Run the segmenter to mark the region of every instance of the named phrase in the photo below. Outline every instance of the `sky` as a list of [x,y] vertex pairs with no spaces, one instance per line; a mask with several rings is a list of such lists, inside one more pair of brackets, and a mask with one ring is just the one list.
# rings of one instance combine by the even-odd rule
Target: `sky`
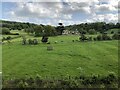
[[118,11],[120,8],[118,5],[119,0],[51,0],[51,2],[48,0],[12,0],[3,0],[5,1],[1,1],[0,6],[1,7],[0,12],[2,16],[0,16],[0,19],[5,20],[23,22],[29,22],[37,24],[53,25],[57,26],[56,25],[61,22],[62,23],[65,25],[70,25],[75,24],[96,22],[104,22],[102,21],[109,23],[109,22],[116,23],[118,22]]

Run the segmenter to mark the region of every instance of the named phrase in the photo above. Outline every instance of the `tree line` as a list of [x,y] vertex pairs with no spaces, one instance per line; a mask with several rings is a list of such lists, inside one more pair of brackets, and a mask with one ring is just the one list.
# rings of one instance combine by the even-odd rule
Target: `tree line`
[[0,24],[2,28],[0,28],[1,34],[7,34],[7,35],[11,34],[10,31],[13,30],[23,30],[27,33],[29,34],[33,34],[35,37],[42,36],[51,36],[62,35],[62,33],[64,29],[64,27],[62,23],[58,23],[58,26],[54,27],[56,26],[47,25],[39,24],[41,25],[30,23],[26,22],[28,23],[15,22],[11,21],[5,21],[1,20],[0,23]]
[[58,26],[45,25],[41,24],[40,25],[32,23],[27,22],[27,23],[18,22],[8,21],[0,20],[0,26],[2,26],[2,32],[0,33],[5,34],[10,34],[10,30],[23,30],[27,33],[29,34],[33,34],[35,37],[42,36],[51,36],[62,35],[63,31],[63,30],[76,31],[76,30],[80,33],[85,34],[87,33],[92,34],[96,34],[98,32],[103,33],[111,29],[116,29],[114,28],[119,29],[120,27],[120,23],[115,23],[117,24],[113,23],[100,22],[88,23],[84,23],[71,25],[67,26],[63,26],[63,24],[61,23],[58,24]]
[[93,32],[93,34],[97,32],[103,33],[111,29],[116,29],[114,28],[119,29],[120,27],[120,23],[115,23],[117,24],[113,23],[99,22],[96,22],[92,23],[84,23],[71,25],[64,27],[68,30],[73,31],[78,30],[80,32],[86,34],[84,33],[88,33],[92,34]]

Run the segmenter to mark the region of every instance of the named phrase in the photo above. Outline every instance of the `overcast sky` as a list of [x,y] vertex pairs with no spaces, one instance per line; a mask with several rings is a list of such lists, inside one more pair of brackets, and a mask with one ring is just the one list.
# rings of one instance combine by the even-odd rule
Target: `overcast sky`
[[30,22],[39,24],[43,24],[56,25],[60,22],[64,23],[64,25],[76,24],[90,22],[101,22],[99,21],[111,22],[115,23],[118,22],[118,11],[119,7],[118,6],[118,1],[120,0],[53,0],[53,2],[48,2],[45,0],[32,0],[35,2],[30,1],[22,2],[26,0],[12,0],[15,2],[9,2],[9,0],[4,0],[0,5],[1,6],[2,4],[2,10],[1,8],[0,13],[2,13],[2,17],[0,17],[0,19],[13,21],[26,22]]

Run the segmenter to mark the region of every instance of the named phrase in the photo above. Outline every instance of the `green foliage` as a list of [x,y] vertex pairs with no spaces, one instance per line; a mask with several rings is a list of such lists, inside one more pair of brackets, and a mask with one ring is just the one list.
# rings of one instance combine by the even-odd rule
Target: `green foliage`
[[99,35],[95,38],[99,41],[103,40],[102,37],[102,35]]
[[[108,74],[107,76],[101,77],[100,75],[84,76],[81,77],[83,78],[78,78],[82,76],[81,75],[80,76],[72,77],[71,79],[69,75],[68,78],[62,78],[54,80],[53,78],[49,80],[41,79],[37,76],[34,78],[31,77],[27,79],[19,79],[7,80],[3,81],[3,88],[5,88],[9,86],[11,86],[11,88],[84,88],[82,87],[87,88],[100,88],[102,86],[104,88],[117,88],[118,82],[118,78],[113,74]],[[13,82],[17,82],[13,84],[14,83],[10,83],[11,81]],[[114,84],[116,84],[116,86],[111,86]],[[6,81],[7,83],[7,84],[5,83]]]
[[48,41],[48,37],[47,36],[43,36],[41,41],[44,43],[47,43]]
[[101,34],[103,35],[98,35],[96,38],[96,40],[100,41],[105,40],[112,40],[111,37],[106,34]]
[[79,31],[80,31],[82,27],[88,34],[89,32],[89,30],[93,29],[97,32],[101,32],[102,33],[110,30],[111,29],[119,29],[119,25],[120,23],[115,24],[113,23],[97,22],[93,23],[83,23],[79,24],[75,25],[77,24],[73,25],[70,25],[65,27],[67,30],[74,31],[77,29]]
[[120,34],[114,34],[112,37],[112,39],[116,40],[120,40]]
[[[55,27],[49,25],[45,26],[47,25],[43,25],[41,24],[39,25],[31,23],[23,23],[19,22],[5,21],[2,20],[0,23],[2,23],[2,27],[4,28],[8,28],[10,30],[25,30],[25,32],[34,34],[35,32],[35,36],[43,36],[43,34],[45,35],[45,34],[49,36],[60,35],[62,35],[63,31],[63,30],[68,29],[66,30],[74,31],[78,30],[80,33],[80,31],[84,33],[84,34],[87,33],[93,34],[97,32],[101,32],[101,33],[109,31],[111,29],[119,29],[119,27],[120,23],[115,24],[113,23],[98,22],[92,23],[83,23],[75,25],[63,26],[63,24],[61,23],[59,23],[59,26]],[[48,30],[45,31],[46,33],[43,33],[44,27]],[[43,30],[38,30],[41,28],[42,26],[42,29]],[[39,26],[41,26],[41,27],[37,28],[35,28]],[[93,31],[95,30],[96,32]],[[55,31],[54,29],[55,28]]]
[[114,31],[111,31],[111,34],[114,34]]
[[47,36],[53,36],[57,35],[57,33],[54,27],[53,27],[49,25],[45,26],[44,27],[44,35]]
[[65,28],[62,23],[57,23],[60,25],[55,28],[57,32],[57,35],[62,35],[63,31],[64,29],[65,31]]
[[9,35],[10,34],[10,30],[7,28],[2,28],[2,34]]
[[6,36],[8,37],[3,37],[2,40],[2,42],[6,40],[11,40],[13,38],[10,36]]
[[81,34],[81,37],[79,39],[82,41],[88,40],[86,36],[83,34]]
[[111,40],[110,36],[109,36],[106,34],[102,34],[102,40]]
[[81,28],[77,30],[80,32],[78,33],[82,34],[86,34],[88,32],[82,28]]
[[34,26],[35,36],[35,37],[42,36],[43,36],[44,32],[44,28],[40,25],[39,25],[35,27]]
[[96,32],[95,29],[90,29],[89,32],[89,34],[93,35],[97,33]]
[[26,37],[24,35],[22,38],[22,45],[26,45],[27,43]]
[[92,37],[88,37],[88,40],[91,41],[94,39]]

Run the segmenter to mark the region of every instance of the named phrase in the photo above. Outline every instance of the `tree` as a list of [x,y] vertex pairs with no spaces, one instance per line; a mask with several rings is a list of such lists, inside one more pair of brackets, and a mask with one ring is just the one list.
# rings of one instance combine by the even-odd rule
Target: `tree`
[[95,34],[96,34],[96,33],[95,29],[90,29],[89,32],[89,34],[93,34],[91,35]]
[[81,28],[78,30],[80,34],[86,34],[87,32],[82,28]]
[[34,28],[35,34],[36,37],[41,36],[43,36],[44,28],[40,25],[39,25]]
[[65,26],[64,28],[63,23],[58,23],[59,26],[56,27],[56,32],[57,30],[58,35],[62,35],[63,31],[64,29],[65,31]]
[[33,42],[30,38],[28,41],[28,42],[30,45],[34,43]]
[[111,40],[111,38],[106,34],[108,33],[104,33],[103,35],[102,33],[102,40]]
[[79,39],[82,41],[88,40],[86,36],[83,34],[81,34],[81,37]]
[[48,42],[48,37],[47,36],[43,36],[41,41],[44,43]]
[[23,35],[22,40],[23,38],[22,43],[22,45],[26,45],[27,44],[26,39]]
[[108,33],[103,33],[102,35],[99,35],[95,38],[99,41],[106,40],[111,40],[111,38],[106,34]]
[[6,34],[6,35],[10,34],[10,30],[7,28],[2,28],[2,34]]
[[116,34],[116,32],[112,37],[112,39],[116,40],[120,40],[120,34]]
[[47,36],[55,36],[57,33],[54,27],[49,25],[45,26],[44,27],[44,35]]
[[96,40],[101,41],[102,39],[102,35],[98,35],[96,38]]
[[111,31],[111,34],[114,34],[114,31]]
[[38,40],[36,39],[33,40],[34,45],[37,45],[38,44]]

